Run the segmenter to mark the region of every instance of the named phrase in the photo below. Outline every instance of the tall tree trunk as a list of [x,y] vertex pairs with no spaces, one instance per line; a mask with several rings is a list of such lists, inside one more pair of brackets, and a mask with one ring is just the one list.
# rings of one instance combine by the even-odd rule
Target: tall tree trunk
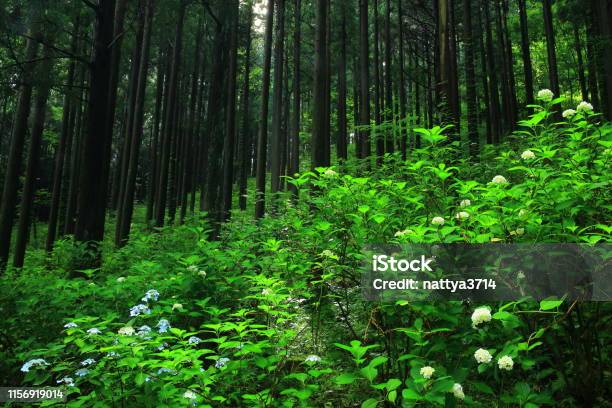
[[547,49],[547,57],[549,73],[549,84],[552,92],[554,93],[555,97],[559,97],[560,95],[558,72],[556,56],[555,43],[552,9],[552,0],[543,0],[542,4],[543,6],[543,15]]
[[369,47],[368,24],[368,0],[359,0],[360,8],[359,12],[360,20],[360,57],[359,59],[360,67],[360,125],[363,127],[359,135],[359,158],[369,158],[371,154],[370,133],[369,127],[370,123],[369,78]]
[[595,0],[598,6],[596,15],[598,15],[600,40],[601,46],[601,58],[602,62],[601,67],[601,81],[603,86],[600,86],[602,111],[607,120],[612,120],[612,5],[609,0]]
[[34,15],[29,32],[24,58],[26,62],[23,66],[12,132],[2,194],[0,202],[0,273],[3,271],[8,259],[19,185],[19,178],[22,162],[23,150],[27,129],[31,103],[33,74],[36,64],[31,62],[35,60],[37,54],[40,29],[39,15]]
[[383,98],[381,98],[380,69],[380,61],[379,54],[380,40],[379,19],[378,15],[379,7],[378,0],[374,0],[373,8],[374,32],[374,48],[373,53],[374,75],[374,113],[376,128],[376,130],[372,133],[375,138],[376,154],[376,161],[377,165],[381,165],[383,160],[385,139],[384,139],[381,131],[382,117],[382,112],[385,106],[381,106],[383,102]]
[[[384,27],[385,47],[384,61],[385,61],[384,71],[385,85],[385,100],[386,110],[385,121],[389,122],[393,122],[393,103],[392,80],[392,44],[394,40],[391,37],[391,0],[386,0]],[[393,153],[395,149],[394,135],[392,130],[385,130],[385,153]]]
[[228,97],[227,95],[226,130],[224,149],[224,156],[223,187],[222,191],[223,197],[222,220],[227,220],[230,218],[232,203],[233,172],[234,168],[234,145],[236,125],[236,86],[237,64],[237,54],[238,44],[237,37],[239,14],[239,4],[238,0],[230,0],[230,15],[228,25],[230,30],[229,53],[229,65],[227,85]]
[[134,117],[133,125],[131,129],[131,144],[129,162],[127,173],[124,201],[121,207],[123,213],[120,219],[120,228],[118,236],[116,238],[116,245],[123,246],[127,241],[130,233],[133,211],[136,179],[143,131],[144,117],[144,106],[148,74],[150,46],[151,40],[153,12],[153,0],[147,0],[144,18],[142,53],[138,69]]
[[284,52],[284,48],[285,26],[284,22],[285,8],[285,0],[277,0],[277,17],[276,34],[274,52],[274,86],[272,104],[272,129],[271,152],[271,191],[274,200],[275,195],[280,189],[281,163],[281,148],[283,135],[281,131],[282,111],[283,73],[284,64],[283,60]]
[[491,120],[491,143],[495,144],[499,143],[500,137],[500,129],[499,125],[501,120],[500,115],[500,109],[498,88],[497,75],[492,35],[490,12],[489,11],[489,0],[483,0],[482,3],[484,7],[484,21],[486,33],[486,41],[487,67],[489,75],[489,108]]
[[[74,111],[73,107],[75,98],[73,86],[74,86],[75,72],[76,61],[71,61],[68,66],[67,81],[67,91],[64,97],[61,134],[55,156],[54,169],[50,210],[45,248],[48,253],[52,251],[57,232],[57,227],[60,210],[60,200],[62,189],[62,182],[64,174],[64,168],[66,160],[66,151],[72,140],[74,117]],[[80,16],[77,15],[73,24],[73,33],[70,50],[75,55],[78,51],[78,41],[80,30]]]
[[239,203],[239,207],[242,211],[246,211],[247,199],[247,180],[250,172],[251,158],[251,141],[250,94],[251,51],[252,43],[252,34],[253,6],[250,1],[247,5],[247,18],[245,24],[246,38],[245,45],[244,76],[241,103],[242,101],[242,123],[241,127],[238,157],[239,169],[239,195],[238,199]]
[[145,218],[147,225],[152,221],[155,201],[158,174],[160,134],[160,125],[162,114],[162,104],[164,97],[164,85],[167,80],[167,64],[164,60],[169,59],[160,48],[157,66],[156,86],[155,109],[153,119],[153,123],[152,140],[150,152],[150,168],[148,177],[147,200]]
[[399,31],[398,36],[399,44],[398,48],[399,66],[399,94],[400,122],[399,130],[400,135],[400,148],[402,160],[406,160],[407,156],[407,141],[409,125],[407,116],[406,107],[407,102],[406,89],[404,70],[405,69],[404,62],[404,42],[403,19],[403,15],[402,0],[397,0],[398,7],[397,11],[398,17],[398,29]]
[[348,156],[347,147],[347,111],[346,107],[347,93],[346,70],[346,60],[347,56],[346,47],[346,4],[342,3],[338,6],[342,9],[340,11],[341,16],[340,29],[340,53],[338,65],[338,109],[337,113],[338,117],[337,152],[338,161],[346,160]]
[[534,104],[533,75],[530,48],[530,43],[528,29],[528,21],[526,7],[526,0],[518,0],[521,37],[521,46],[524,76],[526,103],[528,105]]
[[470,156],[473,160],[477,159],[479,151],[479,141],[477,117],[476,92],[476,85],[474,61],[473,30],[472,19],[472,0],[463,0],[463,10],[464,16],[463,24],[465,57],[464,55],[466,88],[467,120],[469,151]]
[[584,64],[582,48],[579,29],[578,24],[574,23],[572,29],[573,27],[574,43],[574,48],[576,53],[578,66],[577,67],[582,100],[589,100],[588,94]]
[[170,158],[172,146],[172,134],[174,130],[174,119],[177,94],[178,78],[181,60],[183,25],[187,4],[184,0],[181,1],[178,14],[174,45],[169,76],[168,90],[166,100],[167,105],[166,109],[162,134],[159,183],[157,188],[156,209],[156,226],[161,227],[164,225],[168,192],[167,192],[170,167]]
[[40,163],[41,142],[46,118],[47,102],[51,85],[51,71],[53,67],[53,63],[51,47],[44,47],[43,60],[39,67],[40,68],[37,80],[36,98],[35,98],[32,130],[30,136],[30,144],[22,194],[21,198],[20,211],[13,261],[13,266],[17,268],[23,267],[30,223],[30,219],[36,188],[36,180],[38,176],[38,170]]
[[438,57],[437,61],[438,69],[438,75],[436,87],[437,93],[437,100],[438,110],[442,118],[442,122],[446,124],[453,123],[452,101],[451,78],[451,69],[449,41],[449,18],[448,14],[449,10],[448,0],[438,0],[438,12],[437,16],[438,26],[438,36],[437,40],[438,48]]
[[[300,135],[301,96],[301,90],[300,86],[301,76],[300,68],[301,48],[301,0],[295,0],[294,7],[293,60],[293,76],[292,80],[293,94],[293,109],[291,133],[292,137],[289,171],[289,175],[292,177],[299,172]],[[291,184],[290,188],[293,193],[297,195],[298,191],[296,187]]]
[[314,65],[314,71],[313,110],[312,139],[311,144],[312,154],[311,169],[318,167],[329,165],[325,153],[325,144],[328,140],[328,136],[325,134],[326,128],[325,122],[329,120],[326,116],[326,84],[328,71],[327,48],[327,18],[329,3],[325,0],[317,0],[316,5],[315,46]]
[[265,185],[267,161],[267,146],[269,94],[270,82],[270,76],[271,54],[274,14],[274,0],[268,0],[265,35],[264,52],[264,62],[262,76],[262,89],[260,123],[257,145],[256,189],[255,218],[262,218],[265,213]]

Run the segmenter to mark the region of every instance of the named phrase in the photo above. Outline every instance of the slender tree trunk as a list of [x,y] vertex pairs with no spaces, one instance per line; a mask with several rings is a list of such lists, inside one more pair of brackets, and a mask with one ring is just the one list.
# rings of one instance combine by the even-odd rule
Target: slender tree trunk
[[380,36],[378,10],[379,9],[378,0],[374,0],[373,8],[374,10],[373,16],[374,24],[374,48],[373,53],[374,75],[374,113],[376,128],[376,130],[372,133],[375,138],[376,154],[376,164],[381,166],[384,153],[384,139],[381,133],[382,115],[382,111],[384,108],[381,104],[382,100],[381,96],[380,73],[380,60],[379,56]]
[[[300,64],[301,52],[301,0],[295,0],[294,7],[293,60],[293,76],[292,80],[293,94],[293,110],[291,135],[292,135],[291,149],[289,169],[289,175],[292,177],[299,172],[300,135],[301,96],[300,80],[301,80]],[[296,196],[298,191],[295,186],[290,185],[291,190]]]
[[230,11],[229,24],[230,30],[229,53],[228,87],[227,106],[226,117],[227,115],[226,131],[224,149],[224,155],[223,190],[222,188],[223,197],[222,220],[226,221],[230,218],[232,203],[233,171],[234,169],[234,145],[236,125],[236,86],[237,64],[237,56],[238,42],[237,37],[239,14],[239,4],[238,0],[230,0]]
[[24,58],[27,63],[23,65],[22,75],[20,81],[19,93],[10,142],[9,151],[0,206],[0,274],[8,261],[9,252],[19,185],[19,178],[22,162],[23,150],[27,129],[31,103],[33,74],[36,67],[34,63],[29,62],[35,60],[38,48],[38,40],[40,36],[39,29],[38,15],[35,15],[28,36]]
[[[384,58],[385,64],[384,68],[385,78],[385,100],[386,110],[385,121],[392,122],[394,109],[393,108],[392,77],[392,44],[394,40],[391,37],[391,0],[386,0],[384,27],[385,47],[385,53]],[[393,153],[395,149],[394,135],[392,131],[387,130],[385,133],[385,153]]]
[[260,123],[257,147],[256,187],[255,218],[263,218],[265,211],[265,185],[267,161],[267,147],[269,92],[270,84],[270,76],[271,54],[272,38],[274,15],[274,0],[268,0],[265,35],[264,52],[264,62],[262,76],[262,89]]
[[346,59],[347,55],[346,50],[346,4],[339,4],[341,17],[340,28],[340,54],[338,66],[338,120],[337,151],[337,156],[339,161],[346,160],[348,156],[347,147],[347,113],[346,104],[347,94],[346,71]]
[[397,12],[398,16],[398,25],[399,35],[398,33],[399,47],[398,53],[399,61],[399,94],[400,122],[399,128],[400,136],[400,148],[402,160],[406,160],[407,156],[407,139],[409,126],[406,109],[407,102],[405,78],[404,69],[405,71],[404,60],[404,46],[403,13],[402,0],[397,0],[398,8]]
[[574,23],[573,25],[574,45],[575,50],[577,58],[578,67],[577,67],[582,100],[589,100],[586,80],[583,57],[581,40],[580,39],[580,33],[578,25]]
[[250,83],[251,61],[252,33],[253,6],[250,1],[247,5],[247,19],[245,23],[246,37],[245,46],[244,77],[242,95],[242,122],[240,134],[238,161],[240,166],[239,171],[239,196],[238,198],[240,210],[245,211],[247,203],[247,179],[250,172],[251,154],[251,139],[250,100]]
[[279,191],[280,187],[281,165],[281,148],[283,135],[281,131],[282,111],[283,73],[284,64],[283,61],[284,51],[285,23],[284,25],[285,5],[285,0],[277,0],[277,17],[276,34],[274,52],[274,86],[272,104],[272,129],[271,152],[271,192],[273,196]]
[[167,70],[164,69],[167,64],[164,61],[164,53],[160,48],[157,65],[156,88],[155,108],[153,120],[152,142],[150,152],[150,168],[148,180],[147,201],[145,219],[148,225],[152,220],[155,201],[157,181],[159,157],[159,139],[160,125],[162,113],[162,104],[164,96],[164,85],[167,78]]
[[602,86],[600,86],[602,111],[607,120],[612,120],[612,5],[609,0],[592,0],[596,1],[598,6],[596,15],[598,15],[599,25],[599,31],[601,47],[601,78]]
[[183,25],[187,4],[184,0],[182,0],[179,8],[171,66],[169,77],[168,90],[167,94],[164,130],[162,133],[162,140],[160,162],[160,168],[159,183],[157,188],[156,209],[156,226],[161,228],[164,224],[164,220],[166,211],[166,204],[168,193],[168,183],[170,167],[170,158],[173,140],[172,135],[174,128],[174,119],[177,96],[178,79],[181,60]]
[[491,143],[495,144],[499,143],[500,137],[500,129],[499,125],[501,120],[500,115],[500,109],[498,88],[497,75],[492,35],[490,14],[488,0],[483,0],[482,3],[484,7],[484,21],[486,33],[486,43],[487,65],[489,76],[489,106],[491,121]]
[[41,141],[45,123],[47,102],[51,85],[51,77],[50,73],[53,66],[53,61],[50,47],[44,47],[43,60],[39,67],[40,69],[37,80],[36,98],[35,98],[32,130],[30,136],[30,145],[22,194],[21,198],[20,211],[13,261],[13,266],[17,268],[23,267],[30,223],[30,219],[36,188],[36,180],[38,176],[38,170],[40,163]]
[[325,144],[328,138],[325,133],[326,129],[325,122],[329,119],[325,117],[326,113],[326,77],[328,72],[327,47],[327,22],[328,4],[327,0],[317,0],[316,5],[315,46],[314,65],[313,116],[313,123],[311,147],[312,151],[312,157],[311,168],[314,169],[317,167],[328,166],[325,155]]
[[521,46],[524,76],[526,101],[524,102],[528,105],[532,105],[534,102],[533,77],[530,47],[530,43],[528,29],[528,21],[526,7],[526,0],[518,0],[520,25],[521,37]]
[[359,139],[360,153],[359,158],[369,158],[371,154],[370,136],[370,132],[369,128],[370,124],[369,77],[369,53],[368,18],[368,0],[359,0],[360,8],[359,12],[360,20],[360,107],[360,124],[363,128],[360,132]]
[[[67,79],[67,91],[64,98],[62,120],[62,127],[59,141],[55,156],[54,170],[50,211],[45,248],[47,252],[51,252],[56,237],[58,220],[60,211],[60,201],[66,156],[67,147],[71,142],[73,130],[72,126],[74,112],[73,107],[75,98],[73,92],[76,61],[71,61],[68,68]],[[73,55],[77,53],[80,28],[80,18],[77,14],[73,27],[74,35],[73,33],[70,50]]]
[[467,121],[469,152],[470,156],[473,160],[477,159],[479,151],[479,141],[477,117],[476,92],[476,84],[474,62],[473,30],[472,19],[472,0],[463,0],[463,11],[464,15],[463,26],[464,33],[465,65],[466,94],[467,114]]
[[549,84],[553,93],[554,93],[555,97],[559,97],[560,95],[559,83],[555,45],[555,40],[552,10],[552,0],[542,0],[543,9],[544,27],[545,31],[547,50],[548,67],[549,71]]
[[123,213],[120,219],[120,230],[116,240],[116,245],[123,246],[127,241],[130,233],[133,211],[136,179],[143,131],[144,117],[144,106],[148,74],[150,46],[151,40],[153,12],[153,0],[147,0],[144,19],[142,53],[138,69],[134,117],[133,125],[131,129],[131,144],[125,191],[124,202],[121,207]]

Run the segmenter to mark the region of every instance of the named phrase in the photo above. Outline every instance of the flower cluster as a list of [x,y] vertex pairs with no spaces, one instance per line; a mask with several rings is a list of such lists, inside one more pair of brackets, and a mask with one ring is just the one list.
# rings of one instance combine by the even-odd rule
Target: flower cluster
[[492,358],[492,356],[487,349],[480,348],[474,353],[474,357],[478,363],[483,363],[487,364],[491,362]]
[[554,97],[554,93],[551,90],[547,89],[543,89],[538,92],[537,97],[539,99],[546,102],[550,102]]
[[485,307],[481,307],[476,309],[475,309],[471,317],[473,327],[475,328],[476,327],[482,323],[491,321],[491,313],[489,308]]
[[135,306],[133,306],[130,310],[130,316],[133,317],[138,316],[142,314],[151,314],[151,311],[148,306],[147,306],[143,304],[139,304]]
[[443,217],[437,216],[433,218],[431,222],[434,225],[436,225],[440,226],[444,225],[445,221]]
[[144,297],[141,299],[143,302],[147,302],[151,300],[157,301],[159,297],[159,293],[158,291],[154,289],[151,289],[146,292]]
[[32,367],[39,367],[49,365],[44,359],[39,358],[30,360],[23,364],[22,368],[21,366],[21,371],[24,372],[29,372]]
[[455,397],[462,400],[466,397],[465,396],[462,385],[458,383],[455,383],[452,388],[452,392]]
[[511,357],[506,355],[498,359],[498,365],[500,369],[509,371],[512,370],[514,363]]
[[508,182],[506,178],[504,176],[500,175],[497,175],[492,179],[492,183],[497,184],[507,184]]
[[433,367],[429,366],[425,366],[420,369],[420,374],[426,379],[430,379],[433,375],[435,371],[435,370]]
[[218,359],[215,364],[215,367],[219,369],[225,367],[230,360],[229,358],[222,357]]
[[168,320],[164,319],[161,319],[156,326],[158,329],[159,333],[166,333],[171,327],[171,326]]
[[526,150],[521,154],[521,158],[524,160],[528,160],[536,158],[535,157],[535,153],[530,150]]

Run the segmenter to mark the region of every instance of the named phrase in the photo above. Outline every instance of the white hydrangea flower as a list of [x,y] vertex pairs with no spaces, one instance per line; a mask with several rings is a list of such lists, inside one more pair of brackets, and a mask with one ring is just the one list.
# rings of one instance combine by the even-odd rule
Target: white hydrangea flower
[[321,361],[321,358],[319,356],[315,355],[310,355],[306,357],[305,362],[311,362],[316,363]]
[[173,303],[172,310],[178,309],[181,310],[183,309],[183,305],[179,303],[175,303],[174,305]]
[[202,270],[201,269],[198,273],[201,277],[205,278],[207,275],[206,271]]
[[401,230],[396,232],[394,235],[396,237],[400,237],[406,235],[412,234],[414,232],[410,229],[404,229],[406,230]]
[[505,370],[509,371],[512,370],[514,363],[511,357],[506,355],[498,359],[498,364],[499,368]]
[[490,363],[492,359],[492,356],[487,349],[480,348],[474,353],[474,357],[478,363]]
[[77,324],[73,322],[70,322],[66,324],[65,323],[64,328],[75,328],[79,326]]
[[524,160],[528,160],[536,158],[535,157],[535,153],[530,150],[526,150],[521,154],[521,158]]
[[504,176],[500,175],[495,175],[497,176],[493,177],[492,182],[496,184],[507,184],[508,182],[506,178]]
[[524,235],[525,231],[524,228],[517,228],[515,232],[516,232],[516,235]]
[[438,225],[440,226],[444,225],[445,221],[443,217],[437,216],[431,220],[431,223],[434,225]]
[[432,377],[435,371],[435,370],[433,367],[429,366],[425,366],[420,369],[420,373],[424,378],[429,379]]
[[329,258],[335,258],[337,257],[335,253],[333,251],[329,250],[325,249],[327,250],[323,250],[320,254],[321,256]]
[[572,109],[568,109],[564,111],[563,110],[562,116],[567,119],[571,118],[576,115],[576,110]]
[[187,268],[188,271],[193,272],[193,273],[198,272],[198,267],[195,265],[189,265]]
[[197,396],[193,391],[189,390],[187,390],[183,395],[184,398],[188,399],[192,399],[192,400],[197,398]]
[[518,214],[519,217],[523,217],[527,215],[527,211],[524,209],[520,209],[518,213]]
[[465,396],[462,385],[458,383],[455,383],[452,388],[452,392],[455,397],[462,400],[466,397]]
[[123,326],[125,327],[121,327],[118,331],[118,334],[126,336],[131,336],[135,334],[135,331],[133,327],[131,326]]
[[593,110],[593,105],[585,101],[583,101],[579,103],[576,109],[577,112],[592,112]]
[[519,271],[518,275],[517,273],[517,278],[518,280],[522,280],[526,277],[523,271]]
[[489,308],[485,307],[480,307],[475,309],[471,317],[472,322],[472,326],[475,327],[482,323],[491,321],[491,313]]
[[87,333],[91,335],[96,335],[101,334],[101,331],[97,328],[91,328],[87,330]]
[[333,177],[337,176],[338,173],[332,169],[330,168],[329,168],[322,174],[326,177],[329,178],[333,178]]
[[122,277],[119,277],[115,280],[120,283],[121,283],[125,281],[126,279],[125,277],[121,276]]
[[461,220],[466,219],[470,217],[469,213],[465,211],[459,211],[455,216],[456,219]]
[[554,93],[551,90],[547,89],[543,89],[539,91],[538,90],[537,98],[541,100],[546,102],[550,102],[554,97]]
[[272,294],[273,293],[271,289],[267,288],[264,288],[261,292],[262,295],[267,296]]
[[471,205],[471,201],[469,199],[465,199],[460,202],[460,207],[463,208],[469,207]]

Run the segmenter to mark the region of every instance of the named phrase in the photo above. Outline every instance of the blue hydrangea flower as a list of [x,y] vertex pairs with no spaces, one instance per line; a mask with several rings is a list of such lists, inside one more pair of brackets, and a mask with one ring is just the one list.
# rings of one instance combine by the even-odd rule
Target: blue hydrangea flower
[[196,336],[191,336],[187,342],[187,343],[192,344],[197,344],[201,342],[202,340],[202,339]]
[[164,319],[161,319],[156,326],[157,327],[159,328],[159,333],[166,333],[171,327],[171,326],[168,320]]
[[146,292],[144,297],[141,299],[143,302],[147,302],[152,299],[152,300],[157,301],[159,297],[159,293],[158,291],[154,289],[151,289]]
[[113,358],[115,357],[119,357],[119,354],[118,353],[114,351],[111,351],[107,353],[107,357]]
[[66,324],[62,327],[69,329],[67,328],[75,328],[79,326],[77,324],[73,322],[70,322]]
[[176,371],[168,368],[163,367],[158,369],[157,374],[160,375],[164,373],[169,373],[176,374]]
[[45,366],[49,364],[43,359],[37,358],[38,359],[34,359],[30,360],[23,364],[22,368],[21,366],[21,371],[24,372],[29,372],[30,368],[37,366]]
[[62,379],[58,380],[57,379],[57,384],[61,384],[63,383],[68,386],[75,386],[74,381],[71,377],[63,377]]
[[158,349],[156,350],[160,351],[164,350],[168,345],[167,343],[164,343],[156,348]]
[[219,358],[215,364],[215,367],[219,369],[225,367],[230,360],[229,358],[221,357],[223,358]]
[[92,328],[87,330],[87,333],[91,335],[96,335],[101,334],[101,331],[97,328]]
[[130,310],[130,316],[133,317],[138,316],[141,314],[150,314],[151,312],[147,305],[141,304],[137,304],[139,305],[133,306]]
[[83,377],[89,374],[89,369],[85,368],[80,368],[82,369],[78,369],[75,373],[75,375],[80,376],[78,377]]
[[139,326],[137,334],[142,337],[144,337],[151,332],[152,329],[147,325],[144,325],[140,327]]
[[95,359],[91,358],[89,358],[81,362],[81,365],[84,366],[88,366],[94,364],[96,362]]

